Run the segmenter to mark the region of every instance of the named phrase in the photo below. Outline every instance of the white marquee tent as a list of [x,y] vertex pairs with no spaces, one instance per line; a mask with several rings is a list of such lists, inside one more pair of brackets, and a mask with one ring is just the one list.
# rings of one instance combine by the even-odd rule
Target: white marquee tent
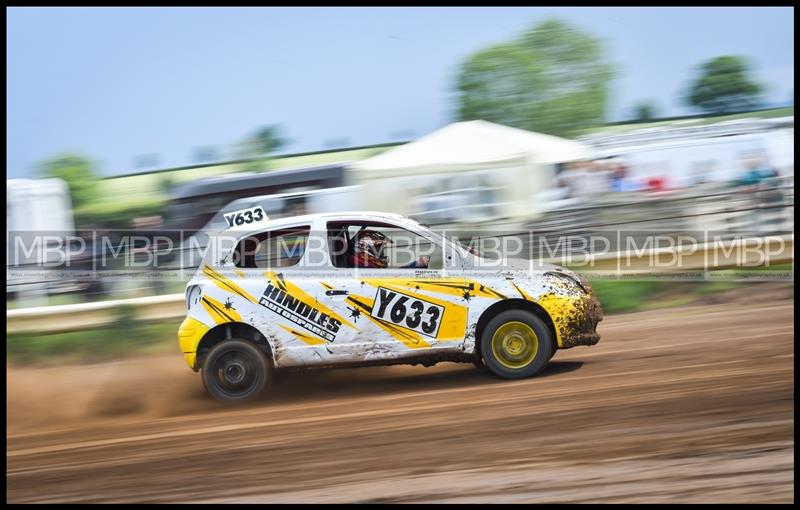
[[354,164],[350,168],[353,180],[368,187],[366,207],[413,215],[434,223],[461,220],[487,220],[502,217],[529,217],[536,209],[535,196],[551,184],[555,176],[556,164],[590,158],[591,148],[583,143],[478,120],[451,124],[420,139]]

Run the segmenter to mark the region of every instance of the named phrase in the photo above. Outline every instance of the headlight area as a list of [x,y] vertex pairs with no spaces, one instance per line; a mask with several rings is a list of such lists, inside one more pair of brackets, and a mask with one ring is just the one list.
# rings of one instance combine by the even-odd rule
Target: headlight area
[[584,278],[564,272],[549,271],[544,274],[547,276],[551,276],[559,278],[570,282],[580,288],[583,292],[587,294],[591,294],[591,288],[587,281]]
[[593,294],[593,290],[591,285],[587,279],[582,275],[575,273],[575,276],[578,278],[579,282],[584,290],[589,294]]
[[202,295],[202,288],[198,285],[194,285],[187,288],[186,295],[187,311],[192,309],[192,308],[200,303],[200,299]]

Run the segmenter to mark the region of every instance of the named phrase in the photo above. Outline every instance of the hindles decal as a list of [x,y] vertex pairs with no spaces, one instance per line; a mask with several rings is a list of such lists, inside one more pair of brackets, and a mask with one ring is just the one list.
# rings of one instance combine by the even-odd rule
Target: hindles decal
[[334,341],[342,323],[335,318],[293,296],[283,289],[270,282],[264,291],[259,301],[261,305],[312,333],[330,342]]

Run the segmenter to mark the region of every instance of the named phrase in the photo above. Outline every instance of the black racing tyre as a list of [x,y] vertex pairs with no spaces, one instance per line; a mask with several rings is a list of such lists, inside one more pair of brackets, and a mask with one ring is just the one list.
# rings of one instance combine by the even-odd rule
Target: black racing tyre
[[250,341],[235,339],[230,339],[215,345],[205,357],[201,372],[202,383],[207,392],[217,400],[225,402],[242,402],[251,400],[259,396],[271,381],[272,371],[269,359],[260,347]]
[[482,358],[475,356],[472,360],[473,365],[479,370],[481,371],[485,371],[487,370],[485,365],[483,362]]
[[499,314],[489,321],[481,337],[481,349],[484,364],[497,376],[508,379],[518,379],[532,376],[538,373],[547,366],[553,353],[552,333],[544,321],[531,312],[520,310],[509,310]]

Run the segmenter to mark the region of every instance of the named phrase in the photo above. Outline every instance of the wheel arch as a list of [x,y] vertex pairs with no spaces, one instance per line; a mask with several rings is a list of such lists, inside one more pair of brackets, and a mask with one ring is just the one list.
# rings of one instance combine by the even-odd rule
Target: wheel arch
[[206,332],[197,346],[196,357],[196,365],[197,369],[201,368],[205,357],[210,350],[216,345],[226,340],[234,338],[245,340],[252,342],[263,350],[270,362],[274,364],[272,348],[266,337],[256,328],[250,324],[239,322],[228,322],[218,325]]
[[484,331],[490,320],[499,314],[508,310],[512,310],[516,309],[528,311],[532,313],[544,321],[548,327],[552,335],[551,339],[553,346],[553,353],[558,349],[558,335],[554,324],[550,316],[542,306],[532,301],[516,298],[503,300],[493,304],[484,311],[481,315],[476,326],[475,335],[475,354],[478,358],[482,358],[481,349],[481,342]]

